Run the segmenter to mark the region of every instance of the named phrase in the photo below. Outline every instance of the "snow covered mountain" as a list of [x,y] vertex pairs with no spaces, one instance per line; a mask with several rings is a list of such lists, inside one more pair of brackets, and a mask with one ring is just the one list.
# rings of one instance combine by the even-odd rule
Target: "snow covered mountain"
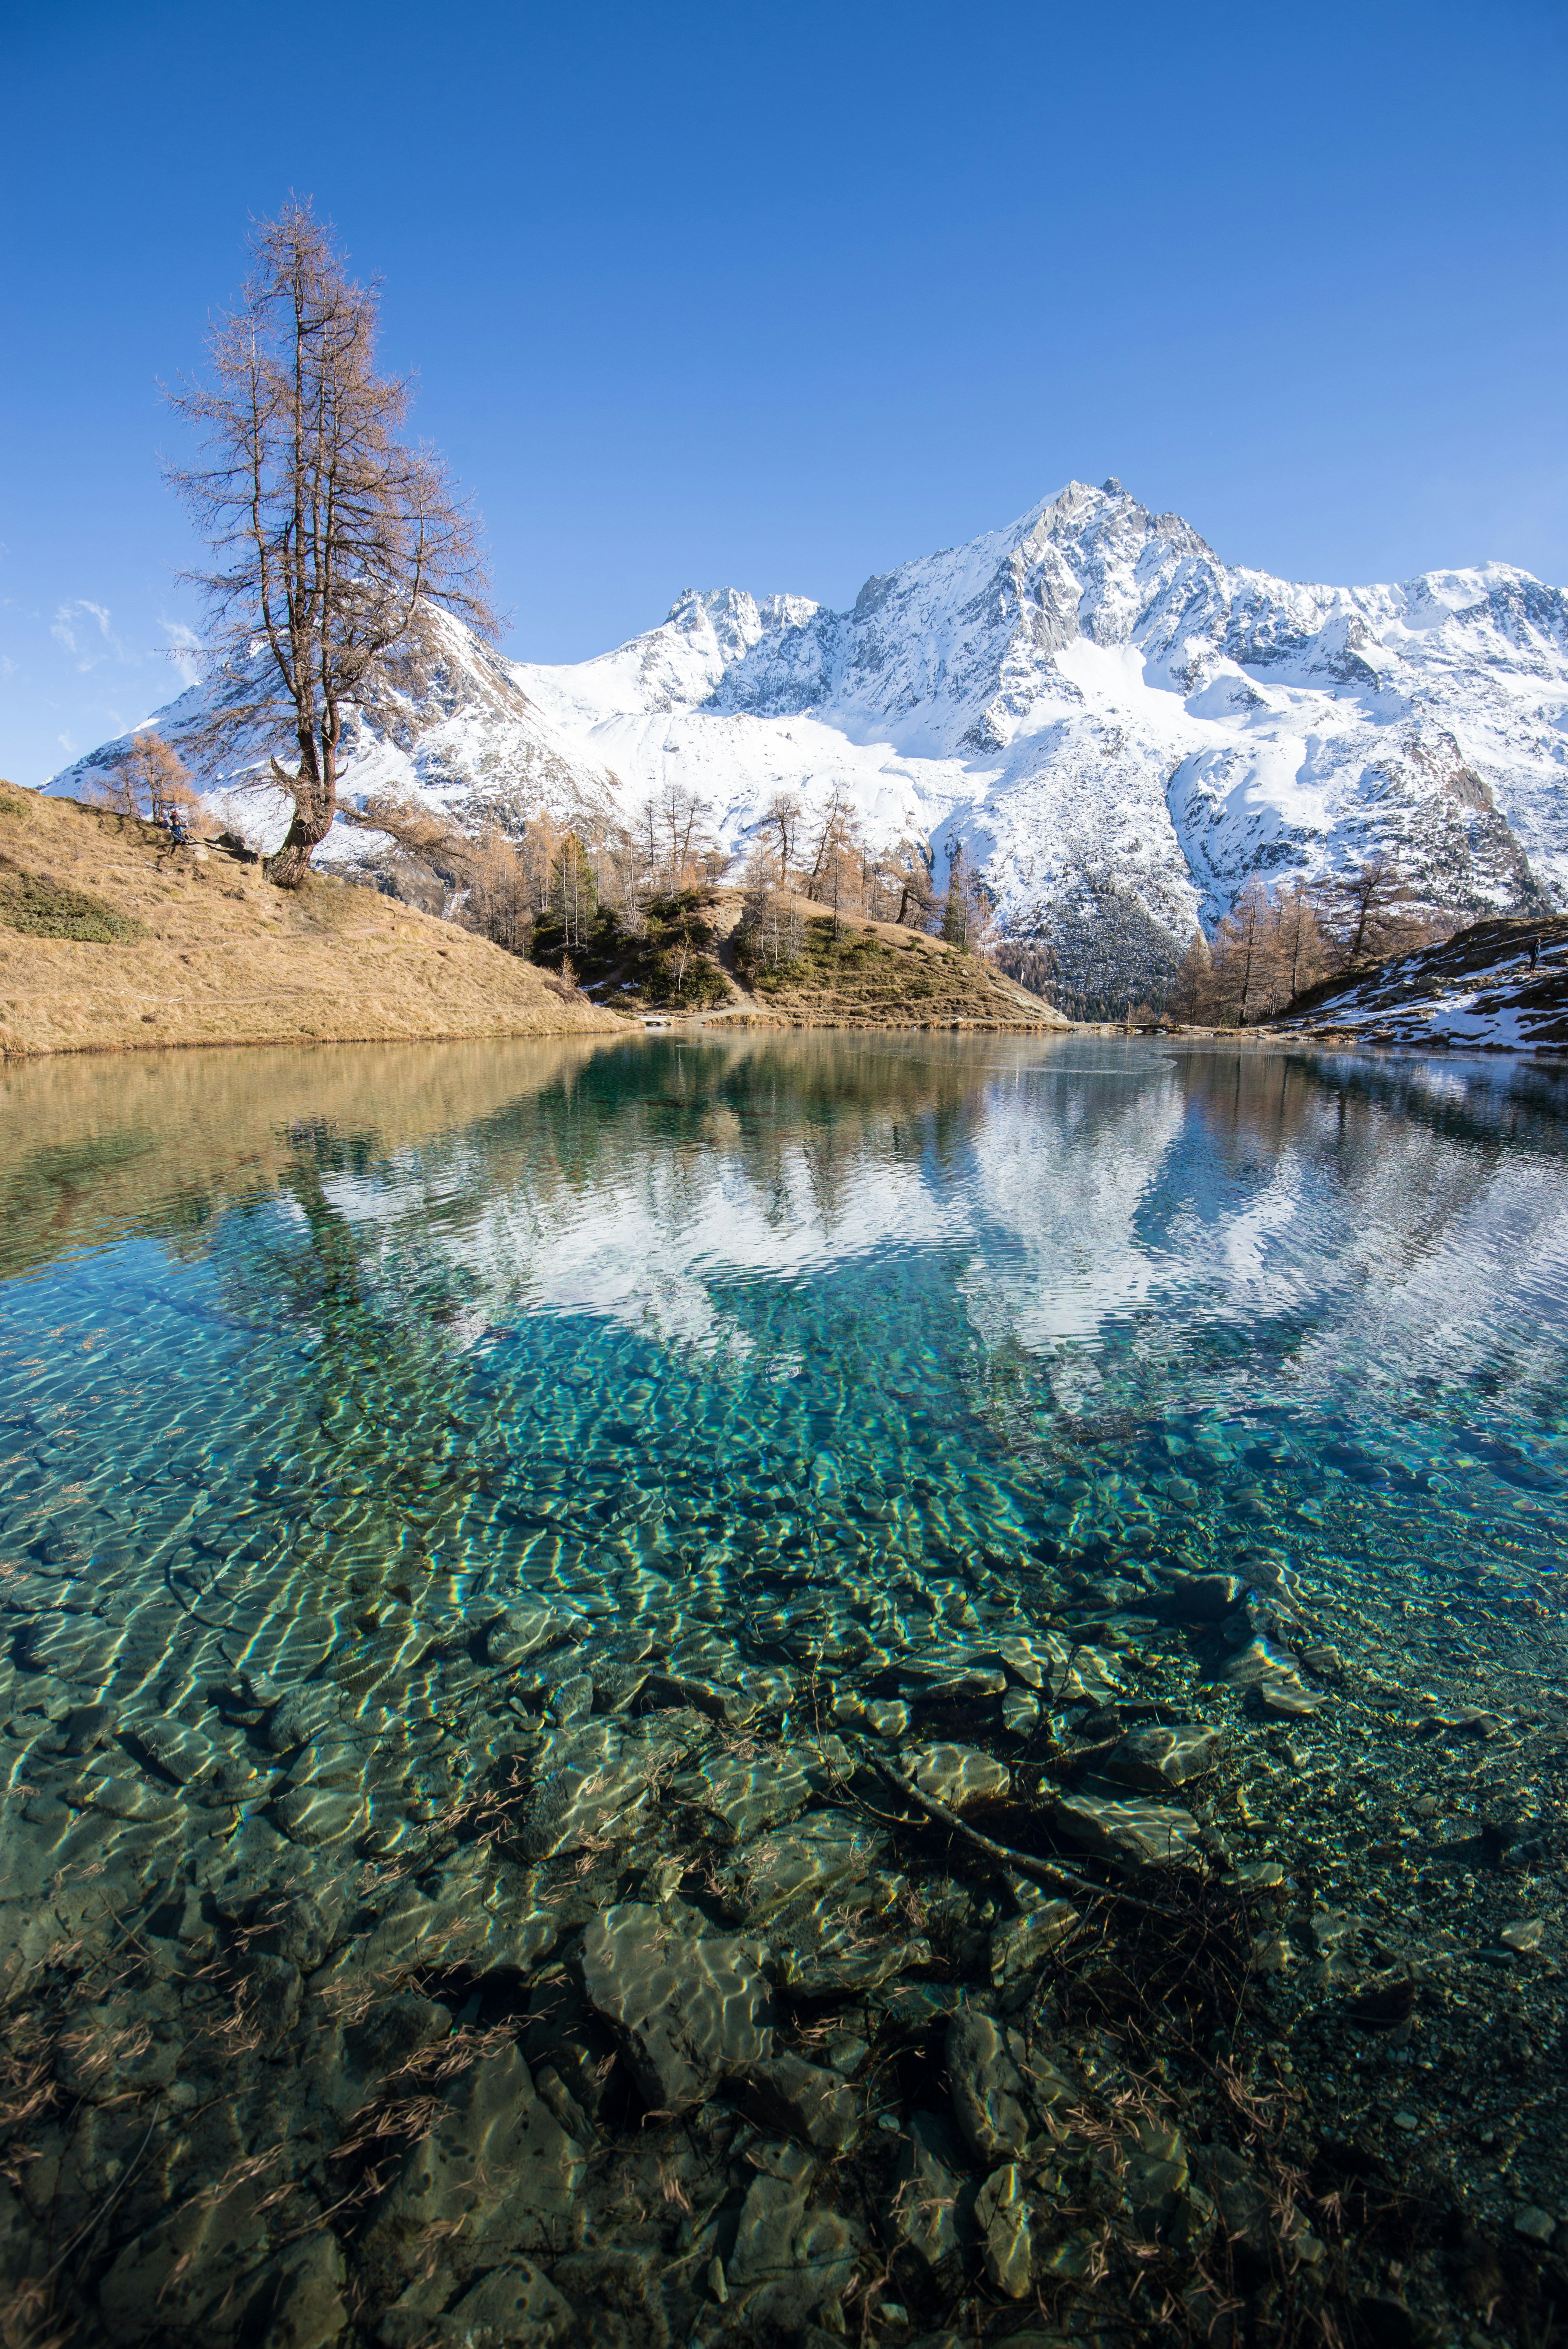
[[[1298,585],[1224,564],[1181,517],[1152,513],[1112,480],[1098,490],[1075,481],[1006,528],[871,579],[843,614],[799,597],[726,589],[682,594],[661,626],[594,659],[559,667],[506,661],[448,622],[435,682],[384,697],[357,724],[346,792],[418,792],[470,825],[492,816],[513,828],[542,803],[593,825],[674,780],[708,799],[726,843],[740,846],[775,790],[795,790],[810,811],[846,790],[874,838],[929,842],[940,881],[954,847],[980,866],[1010,932],[1050,934],[1064,962],[1086,975],[1108,949],[1150,972],[1182,951],[1198,917],[1212,926],[1251,876],[1310,876],[1385,850],[1429,899],[1481,912],[1568,905],[1568,595],[1507,564],[1428,574],[1398,586]],[[240,768],[201,779],[244,830],[281,829],[281,804]],[[363,830],[340,824],[323,854],[353,862],[373,845]],[[198,686],[155,721],[178,740],[207,689]],[[51,789],[77,792],[117,748],[110,744],[54,780]]]

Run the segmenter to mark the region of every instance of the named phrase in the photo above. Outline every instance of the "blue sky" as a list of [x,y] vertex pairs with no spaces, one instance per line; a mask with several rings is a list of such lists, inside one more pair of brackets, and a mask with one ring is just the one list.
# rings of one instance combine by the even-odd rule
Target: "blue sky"
[[535,659],[577,659],[656,622],[686,585],[789,589],[842,605],[868,574],[1002,523],[1068,479],[1116,475],[1150,505],[1181,512],[1227,557],[1295,577],[1363,581],[1497,557],[1568,581],[1568,10],[1532,0],[1260,8],[794,1],[790,7],[324,5],[296,22],[232,5],[50,4],[0,19],[8,117],[1,150],[0,773],[34,782],[178,689],[163,647],[196,637],[201,615],[173,576],[193,548],[158,465],[178,444],[157,381],[200,367],[204,324],[237,290],[247,218],[306,192],[337,223],[357,272],[385,279],[385,357],[420,374],[417,428],[444,449],[484,512],[511,650]]

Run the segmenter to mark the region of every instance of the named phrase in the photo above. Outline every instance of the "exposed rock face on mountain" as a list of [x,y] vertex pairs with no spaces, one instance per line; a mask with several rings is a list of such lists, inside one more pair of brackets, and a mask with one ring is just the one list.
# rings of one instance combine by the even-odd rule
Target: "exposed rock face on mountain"
[[[1181,517],[1154,514],[1113,481],[1098,490],[1075,482],[1006,528],[869,580],[844,614],[796,596],[686,592],[661,626],[596,659],[554,667],[504,661],[448,625],[435,676],[362,713],[346,781],[350,796],[407,789],[437,800],[463,823],[520,823],[540,803],[596,822],[674,780],[709,799],[727,843],[740,844],[772,792],[794,789],[810,809],[846,791],[873,837],[929,841],[940,880],[956,846],[980,866],[1009,931],[1049,934],[1068,982],[1090,985],[1106,957],[1155,973],[1253,876],[1312,875],[1382,850],[1397,859],[1424,897],[1479,912],[1543,911],[1568,901],[1568,596],[1505,564],[1429,574],[1398,586],[1301,586],[1224,564]],[[199,711],[201,687],[159,718],[177,736]],[[341,825],[326,854],[362,858],[366,836]],[[56,781],[76,792],[108,747]],[[216,791],[245,782],[239,771],[203,778]],[[247,822],[265,827],[269,795],[261,792]]]

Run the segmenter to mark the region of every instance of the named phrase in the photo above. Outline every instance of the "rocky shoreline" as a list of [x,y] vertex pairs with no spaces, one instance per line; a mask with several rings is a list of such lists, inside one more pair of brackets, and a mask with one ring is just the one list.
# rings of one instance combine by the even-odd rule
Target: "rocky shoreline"
[[1568,2303],[1568,2178],[1562,2123],[1564,1692],[1553,1678],[1562,1623],[1542,1601],[1502,1610],[1481,1703],[1459,1695],[1448,1631],[1316,1602],[1262,1552],[1228,1575],[1181,1573],[1166,1559],[981,1558],[870,1595],[758,1579],[740,1619],[637,1573],[572,1601],[554,1591],[458,1613],[369,1588],[286,1686],[191,1566],[170,1572],[167,1620],[126,1622],[61,1538],[6,1568],[5,2091],[0,2224],[8,2342],[468,2349],[540,2344],[1074,2342],[1549,2342]]

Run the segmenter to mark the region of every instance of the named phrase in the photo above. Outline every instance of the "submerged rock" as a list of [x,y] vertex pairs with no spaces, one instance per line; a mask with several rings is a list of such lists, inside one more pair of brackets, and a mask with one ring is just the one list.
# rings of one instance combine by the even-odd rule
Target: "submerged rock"
[[1165,1596],[1165,1610],[1174,1621],[1197,1624],[1209,1624],[1220,1622],[1242,1605],[1248,1587],[1235,1576],[1220,1574],[1174,1576],[1169,1581]]
[[1195,1723],[1171,1726],[1149,1726],[1126,1734],[1100,1765],[1107,1775],[1130,1786],[1156,1794],[1183,1785],[1213,1768],[1222,1737],[1219,1730]]
[[364,2263],[373,2280],[407,2278],[425,2262],[431,2243],[444,2242],[447,2256],[459,2272],[482,2261],[487,2242],[504,2251],[564,2250],[572,2244],[581,2218],[579,2195],[586,2163],[586,2148],[568,2137],[536,2089],[522,2054],[514,2044],[459,2073],[446,2090],[428,2137],[407,2155],[396,2179],[374,2208],[361,2240]]
[[1079,1923],[1078,1911],[1066,1899],[1049,1899],[1026,1907],[1019,1916],[996,1928],[991,1937],[989,1964],[992,1981],[1000,1986],[1029,1970],[1068,1936]]
[[196,2197],[152,2224],[123,2248],[104,2277],[98,2294],[99,2314],[111,2340],[121,2344],[161,2343],[181,2336],[216,2344],[233,2343],[260,2294],[268,2240],[265,2184],[251,2178],[211,2199]]
[[1231,2237],[1244,2243],[1255,2256],[1266,2256],[1272,2237],[1272,2203],[1269,2194],[1244,2159],[1232,2148],[1222,2145],[1212,2148],[1202,2158],[1203,2181]]
[[763,1828],[802,1809],[813,1790],[804,1767],[795,1758],[761,1755],[747,1760],[721,1754],[671,1783],[671,1794],[709,1811],[735,1841],[745,1841]]
[[801,2147],[788,2145],[764,2149],[765,2167],[754,2177],[740,2211],[733,2251],[723,2270],[728,2296],[749,2319],[782,2328],[800,2328],[828,2302],[838,2300],[851,2282],[861,2240],[857,2230],[839,2213],[809,2202],[816,2166]]
[[572,1620],[550,1607],[521,1605],[508,1609],[490,1625],[487,1637],[487,1654],[491,1664],[505,1666],[520,1663],[525,1659],[564,1641],[572,1635]]
[[65,1752],[71,1756],[83,1757],[111,1741],[119,1725],[118,1708],[105,1702],[75,1707],[65,1720]]
[[1159,1866],[1200,1867],[1202,1863],[1198,1843],[1198,1823],[1189,1811],[1145,1800],[1126,1800],[1082,1793],[1057,1800],[1052,1812],[1055,1824],[1069,1839],[1110,1863],[1140,1868]]
[[518,1807],[513,1833],[516,1848],[523,1858],[539,1859],[579,1847],[599,1837],[629,1838],[646,1802],[652,1759],[645,1740],[628,1738],[608,1722],[593,1719],[555,1731],[534,1755],[533,1777]]
[[957,1812],[982,1801],[997,1799],[1008,1793],[1012,1775],[1006,1764],[979,1749],[945,1744],[911,1749],[900,1757],[903,1769],[923,1794]]
[[748,2107],[765,2127],[785,2130],[814,2147],[843,2151],[852,2143],[860,2129],[859,2105],[853,2090],[836,2074],[788,2054],[752,2066],[747,2075],[745,2094]]
[[879,1737],[896,1742],[903,1737],[911,1724],[912,1710],[904,1701],[864,1696],[855,1690],[840,1692],[833,1702],[832,1717],[841,1727],[863,1729]]
[[1017,2165],[1009,2165],[993,2172],[980,2190],[975,2201],[975,2219],[980,2232],[985,2270],[989,2282],[1007,2297],[1016,2301],[1026,2292],[1032,2281],[1034,2211],[1026,2192],[1025,2173]]
[[965,2178],[963,2155],[947,2124],[936,2113],[917,2110],[911,2117],[895,2168],[891,2195],[884,2208],[882,2224],[891,2246],[909,2248],[928,2269],[934,2269],[973,2237],[975,2190]]
[[1265,1712],[1284,1717],[1305,1716],[1319,1710],[1326,1699],[1306,1688],[1292,1659],[1272,1643],[1265,1635],[1259,1634],[1236,1651],[1224,1665],[1223,1677],[1233,1687],[1253,1693]]
[[1176,2215],[1179,2200],[1189,2186],[1189,2168],[1185,2146],[1180,2131],[1147,2118],[1140,2123],[1133,2137],[1113,2147],[1106,2158],[1106,2165],[1119,2180],[1124,2199],[1140,2234],[1147,2239],[1163,2230]]
[[181,1723],[155,1717],[137,1723],[133,1734],[135,1742],[160,1770],[182,1785],[202,1778],[214,1769],[221,1758],[220,1750],[203,1734]]
[[1026,1687],[1009,1687],[1002,1697],[999,1710],[1002,1727],[1009,1734],[1019,1738],[1028,1736],[1037,1725],[1041,1717],[1039,1699]]
[[1017,2159],[1025,2154],[1035,2129],[1027,2108],[1023,2066],[1026,2057],[1021,2035],[1006,2031],[990,2016],[971,2008],[955,2015],[947,2030],[944,2050],[954,2110],[962,2132],[975,2158],[987,2165]]
[[263,1952],[253,1958],[245,1986],[247,2002],[266,2041],[273,2044],[294,2026],[299,2016],[304,1984],[299,1967],[285,1958]]
[[539,2349],[568,2340],[576,2323],[573,2305],[540,2268],[522,2260],[494,2270],[465,2294],[441,2320],[438,2342],[451,2344],[451,2349]]
[[146,1779],[115,1775],[85,1782],[74,1797],[113,1818],[126,1821],[170,1824],[182,1817],[182,1807],[179,1799],[155,1789]]
[[273,1807],[280,1828],[293,1842],[309,1847],[335,1842],[362,1826],[366,1817],[366,1802],[361,1795],[324,1789],[314,1785],[288,1792]]
[[364,2075],[379,2076],[397,2071],[422,2049],[449,2037],[453,2023],[450,2008],[407,1992],[380,2002],[348,2030],[346,2044],[350,2064]]
[[348,2275],[344,2252],[335,2235],[325,2230],[286,2249],[270,2263],[259,2299],[263,2314],[261,2336],[267,2349],[323,2349],[338,2339],[349,2323],[349,2313],[345,2295]]
[[743,1937],[688,1937],[659,1908],[640,1902],[610,1907],[590,1923],[583,1939],[582,1960],[583,1987],[590,2001],[614,2029],[641,2091],[655,2110],[675,2112],[707,2098],[722,2078],[765,2061],[773,2052],[770,1992],[762,1970],[763,1943]]
[[899,1974],[933,1962],[932,1943],[921,1936],[869,1951],[850,1953],[780,1951],[779,1961],[781,1977],[791,1988],[807,1996],[872,1992]]
[[717,1873],[717,1888],[727,1912],[749,1927],[759,1928],[797,1902],[820,1900],[828,1891],[866,1877],[886,1848],[885,1833],[847,1810],[816,1809],[788,1827],[767,1834],[747,1847],[741,1856]]

